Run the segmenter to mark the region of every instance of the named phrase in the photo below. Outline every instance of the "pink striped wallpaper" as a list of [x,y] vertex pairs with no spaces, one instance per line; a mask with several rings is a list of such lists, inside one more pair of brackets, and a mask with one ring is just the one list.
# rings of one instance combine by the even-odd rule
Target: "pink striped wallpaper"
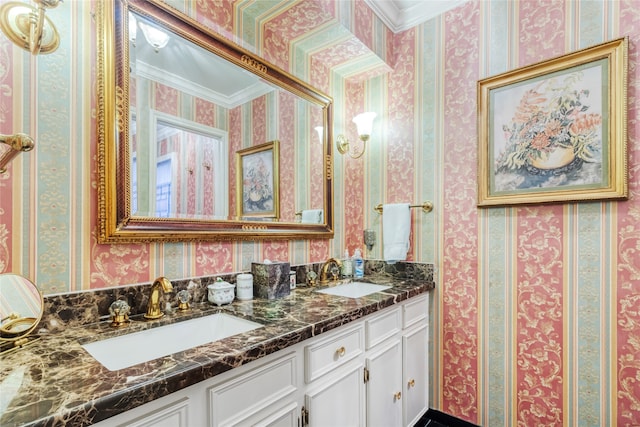
[[[298,241],[104,245],[96,244],[95,96],[94,92],[95,36],[91,2],[70,1],[51,11],[52,20],[60,23],[62,43],[56,54],[31,58],[0,35],[0,133],[26,132],[37,138],[36,151],[21,156],[0,179],[0,272],[13,271],[33,279],[47,294],[147,282],[159,275],[177,278],[246,270],[253,260],[265,258],[311,263],[362,246],[362,229],[376,229],[379,242],[366,257],[381,258],[382,220],[372,208],[378,203],[434,201],[433,213],[412,212],[411,260],[435,263],[437,284],[433,294],[430,349],[431,406],[485,426],[640,426],[640,124],[638,117],[640,3],[634,0],[484,0],[474,0],[401,34],[392,34],[362,1],[314,0],[280,4],[274,17],[262,13],[265,2],[230,1],[186,3],[188,11],[211,27],[254,46],[256,51],[329,93],[335,100],[335,132],[356,139],[352,116],[369,109],[379,114],[364,158],[356,161],[336,154],[334,165],[336,234],[332,241]],[[628,124],[630,197],[628,201],[485,209],[476,209],[476,83],[478,79],[625,35],[629,36]],[[268,140],[268,129],[278,126],[295,133],[289,122],[270,123],[263,113],[268,106],[256,102],[251,112],[231,110],[228,120],[244,124],[230,133],[230,141],[241,141],[244,134]],[[328,40],[308,55],[300,54],[310,37],[323,30],[354,34],[348,42]],[[360,69],[344,69],[350,51],[377,60]],[[197,114],[209,121],[220,117],[203,106]]]

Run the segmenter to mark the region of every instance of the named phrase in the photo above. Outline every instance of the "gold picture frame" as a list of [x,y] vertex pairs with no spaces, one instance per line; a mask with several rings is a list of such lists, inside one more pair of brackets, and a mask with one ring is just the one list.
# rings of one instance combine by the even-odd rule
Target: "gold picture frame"
[[279,220],[279,141],[275,140],[259,145],[236,151],[236,200],[237,216],[244,219],[253,217],[258,218],[271,218],[275,220]]
[[532,65],[480,80],[478,84],[478,124],[479,132],[478,155],[478,207],[485,207],[523,204],[622,199],[628,198],[627,141],[627,73],[628,39],[625,37]]

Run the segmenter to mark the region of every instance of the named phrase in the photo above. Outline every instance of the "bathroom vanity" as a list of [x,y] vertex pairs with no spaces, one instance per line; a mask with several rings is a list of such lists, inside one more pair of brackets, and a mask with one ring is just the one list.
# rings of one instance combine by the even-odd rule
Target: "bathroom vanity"
[[[275,300],[254,299],[217,307],[207,303],[194,304],[192,309],[181,313],[176,312],[154,321],[133,320],[124,328],[111,328],[107,322],[67,329],[55,334],[44,335],[35,343],[0,357],[0,381],[4,405],[0,420],[2,426],[25,425],[35,426],[54,425],[146,426],[243,425],[283,426],[352,424],[361,425],[411,425],[428,407],[428,293],[433,287],[433,281],[394,278],[386,276],[365,278],[370,282],[392,286],[382,291],[356,298],[320,293],[314,288],[297,288],[286,298]],[[220,313],[258,323],[262,326],[202,345],[120,369],[109,370],[82,347],[88,343],[125,335]],[[127,344],[113,350],[127,352]],[[174,340],[182,340],[179,332]]]

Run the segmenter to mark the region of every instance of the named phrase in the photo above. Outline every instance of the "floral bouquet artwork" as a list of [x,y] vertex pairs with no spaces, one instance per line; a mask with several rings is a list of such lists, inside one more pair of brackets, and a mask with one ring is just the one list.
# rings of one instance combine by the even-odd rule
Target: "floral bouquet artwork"
[[279,141],[275,140],[270,142],[240,150],[236,152],[237,164],[237,176],[236,180],[237,192],[237,210],[242,217],[279,218]]
[[484,207],[544,203],[624,199],[628,197],[627,137],[627,76],[628,38],[621,38],[485,78],[478,81],[478,207]]
[[597,101],[589,99],[590,91],[584,84],[584,72],[578,71],[559,77],[548,78],[534,83],[521,96],[510,121],[502,124],[505,146],[497,155],[495,166],[496,187],[503,190],[596,183],[601,180],[602,149],[602,115]]
[[267,159],[265,155],[258,154],[248,159],[245,165],[245,176],[243,182],[243,199],[246,212],[256,212],[273,211],[273,194],[272,181],[273,183],[272,169],[267,163]]

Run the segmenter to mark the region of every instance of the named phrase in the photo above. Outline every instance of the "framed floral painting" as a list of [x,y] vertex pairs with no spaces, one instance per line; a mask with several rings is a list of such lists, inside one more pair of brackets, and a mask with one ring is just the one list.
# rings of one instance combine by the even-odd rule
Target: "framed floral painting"
[[267,143],[236,151],[236,189],[237,211],[239,217],[255,217],[279,219],[279,141],[275,140]]
[[626,100],[628,39],[623,38],[478,81],[479,134],[478,207],[524,204],[613,199],[628,198],[627,167]]

